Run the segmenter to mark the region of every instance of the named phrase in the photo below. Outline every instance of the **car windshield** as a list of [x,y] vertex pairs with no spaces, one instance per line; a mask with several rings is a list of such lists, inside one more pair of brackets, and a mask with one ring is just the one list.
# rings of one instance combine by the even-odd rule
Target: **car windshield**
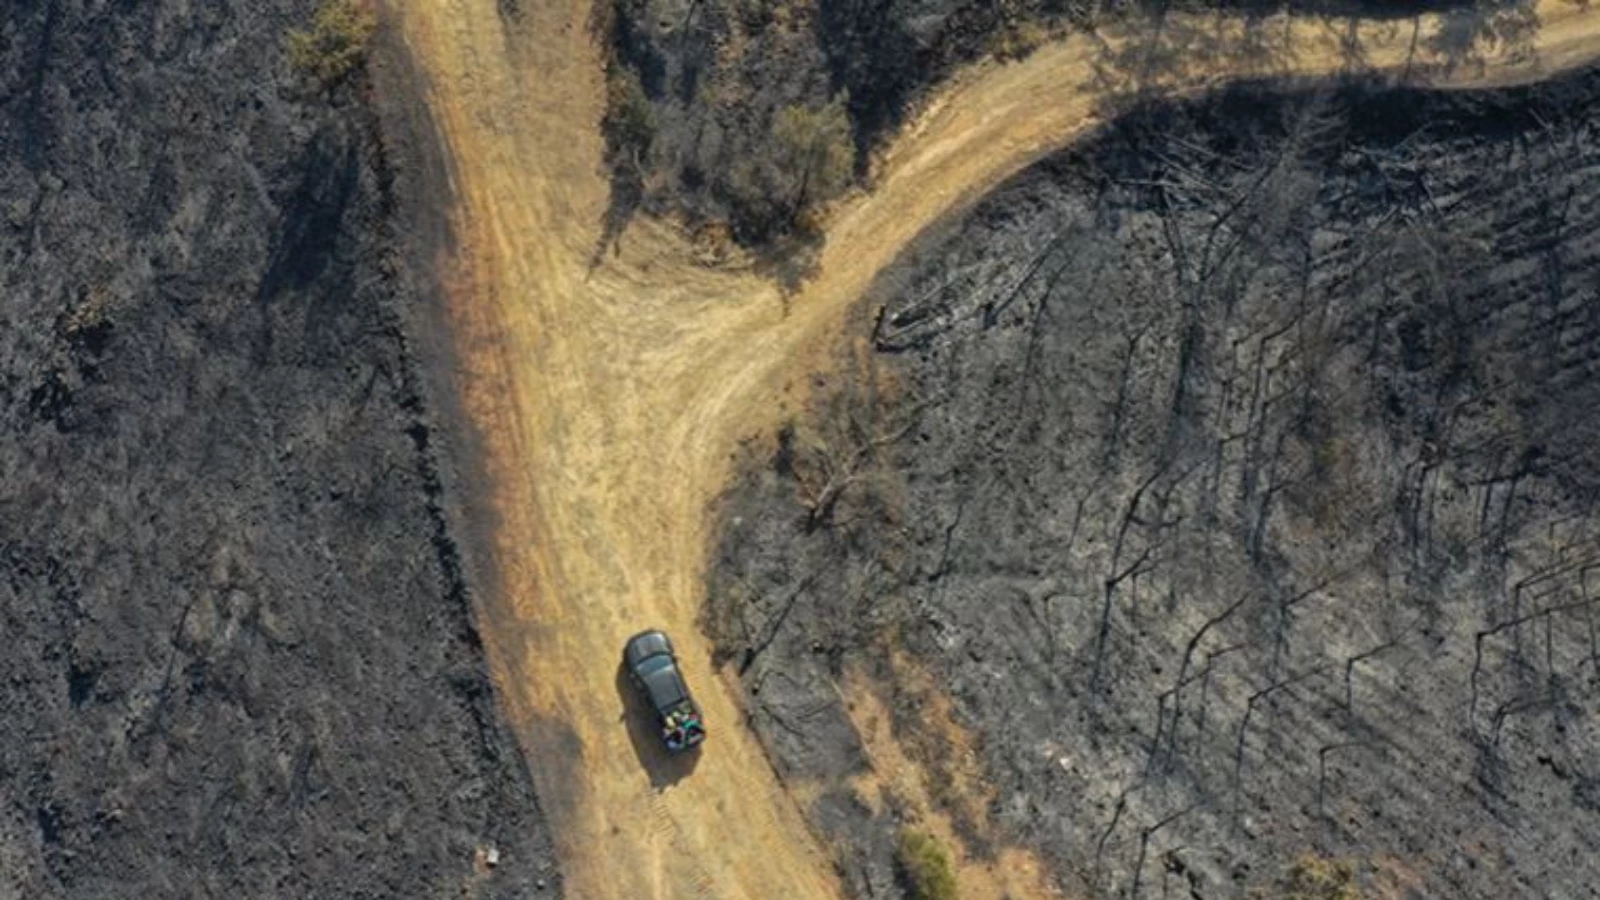
[[649,658],[640,664],[637,671],[641,680],[644,684],[652,703],[659,712],[668,709],[686,699],[682,682],[677,673],[670,657],[662,655]]
[[649,658],[661,654],[671,655],[671,647],[664,634],[657,632],[648,632],[635,636],[629,643],[627,649],[628,663],[636,667]]

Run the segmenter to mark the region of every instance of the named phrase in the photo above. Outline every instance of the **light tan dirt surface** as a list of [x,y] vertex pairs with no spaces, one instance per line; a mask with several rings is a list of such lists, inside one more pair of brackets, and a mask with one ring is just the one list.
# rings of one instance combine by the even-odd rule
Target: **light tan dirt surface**
[[[660,222],[636,221],[623,236],[619,253],[590,268],[608,196],[598,129],[604,94],[601,56],[591,37],[587,2],[521,0],[519,14],[503,19],[495,0],[396,0],[388,8],[430,83],[427,99],[451,159],[456,255],[445,263],[466,408],[483,435],[496,515],[489,554],[499,582],[481,594],[483,631],[495,672],[558,841],[567,893],[576,899],[649,897],[810,898],[840,894],[830,861],[743,722],[733,685],[710,667],[709,647],[696,628],[710,535],[709,506],[725,483],[737,441],[769,433],[805,399],[785,387],[828,361],[848,308],[910,239],[1024,166],[1095,126],[1100,101],[1128,88],[1130,80],[1104,64],[1127,40],[1070,38],[1011,65],[982,65],[952,81],[880,159],[874,191],[850,198],[832,212],[818,274],[786,305],[773,285],[748,271],[699,267],[679,231]],[[1181,91],[1230,77],[1328,74],[1350,67],[1352,38],[1360,45],[1359,65],[1456,86],[1534,79],[1590,59],[1600,47],[1600,12],[1552,1],[1544,4],[1534,60],[1496,59],[1440,73],[1409,53],[1436,27],[1432,21],[1352,28],[1347,21],[1265,20],[1248,37],[1270,53],[1245,53],[1246,31],[1232,19],[1203,20],[1212,44],[1182,51],[1186,71],[1154,80]],[[617,662],[629,634],[653,625],[670,631],[707,715],[710,737],[697,759],[673,764],[654,755],[648,734],[626,720]],[[874,752],[887,766],[900,757],[873,731]]]

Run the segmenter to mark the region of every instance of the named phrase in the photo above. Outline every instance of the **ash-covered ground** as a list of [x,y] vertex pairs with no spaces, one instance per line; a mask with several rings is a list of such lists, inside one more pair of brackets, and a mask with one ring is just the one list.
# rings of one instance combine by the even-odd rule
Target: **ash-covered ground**
[[0,18],[0,642],[0,898],[551,896],[559,887],[531,781],[493,698],[450,512],[457,470],[445,451],[456,425],[420,361],[438,353],[428,253],[440,235],[405,159],[425,160],[424,136],[380,125],[365,75],[327,93],[296,77],[282,56],[284,34],[307,23],[314,5],[303,0],[122,4],[23,1]]
[[[1299,854],[1353,859],[1361,885],[1405,897],[1599,897],[1600,757],[1600,519],[1600,154],[1594,134],[1600,79],[1592,71],[1531,88],[1472,94],[1323,86],[1245,85],[1208,100],[1143,106],[1092,140],[1028,170],[909,252],[878,283],[862,318],[875,349],[759,457],[729,497],[706,617],[728,663],[743,673],[754,720],[781,771],[834,782],[868,765],[835,687],[852,667],[874,672],[897,699],[896,729],[940,783],[959,765],[921,724],[920,695],[896,683],[887,648],[901,648],[950,693],[996,790],[980,823],[958,802],[947,809],[981,856],[984,835],[1038,849],[1070,892],[1105,897],[1231,897],[1271,885]],[[893,810],[876,815],[842,787],[812,809],[860,896],[895,896]]]

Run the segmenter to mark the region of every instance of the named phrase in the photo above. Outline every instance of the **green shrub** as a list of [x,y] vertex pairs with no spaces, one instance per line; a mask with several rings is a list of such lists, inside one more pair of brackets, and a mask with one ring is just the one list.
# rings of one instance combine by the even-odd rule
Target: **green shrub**
[[286,40],[288,56],[293,67],[302,74],[330,87],[364,64],[372,37],[377,25],[377,17],[368,0],[325,0],[315,13],[308,29],[297,29],[290,32]]
[[910,889],[913,900],[956,900],[957,887],[953,868],[947,851],[934,837],[922,832],[909,831],[902,833],[899,850],[899,863]]

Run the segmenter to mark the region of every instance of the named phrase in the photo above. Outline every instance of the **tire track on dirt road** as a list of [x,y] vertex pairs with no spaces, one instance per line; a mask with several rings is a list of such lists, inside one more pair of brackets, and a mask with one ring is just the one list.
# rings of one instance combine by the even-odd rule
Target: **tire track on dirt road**
[[[450,159],[456,250],[445,269],[465,407],[482,433],[496,516],[489,555],[497,583],[480,592],[482,629],[493,669],[555,832],[568,892],[573,897],[832,897],[841,891],[828,856],[743,722],[734,685],[711,670],[708,646],[696,629],[709,541],[708,506],[723,487],[738,440],[769,433],[805,400],[784,385],[827,363],[848,310],[887,263],[929,225],[961,209],[1006,177],[1096,125],[1101,102],[1133,87],[1128,51],[1128,37],[1071,38],[1041,49],[1021,63],[977,66],[955,78],[880,159],[874,192],[849,198],[832,211],[817,276],[785,305],[774,286],[749,272],[694,266],[684,237],[664,223],[641,219],[628,228],[618,254],[589,269],[608,199],[598,128],[605,96],[601,57],[589,34],[589,5],[581,0],[427,0],[387,8],[429,82],[427,99]],[[1359,65],[1449,87],[1532,80],[1590,59],[1596,52],[1600,13],[1547,1],[1531,59],[1495,59],[1445,72],[1415,51],[1439,25],[1434,18],[1395,24],[1275,18],[1252,30],[1233,18],[1168,19],[1162,34],[1202,34],[1204,47],[1160,48],[1173,65],[1145,83],[1170,92],[1193,91],[1227,78],[1327,75]],[[628,729],[616,668],[623,639],[650,624],[672,631],[706,711],[712,736],[695,763],[668,763]]]

